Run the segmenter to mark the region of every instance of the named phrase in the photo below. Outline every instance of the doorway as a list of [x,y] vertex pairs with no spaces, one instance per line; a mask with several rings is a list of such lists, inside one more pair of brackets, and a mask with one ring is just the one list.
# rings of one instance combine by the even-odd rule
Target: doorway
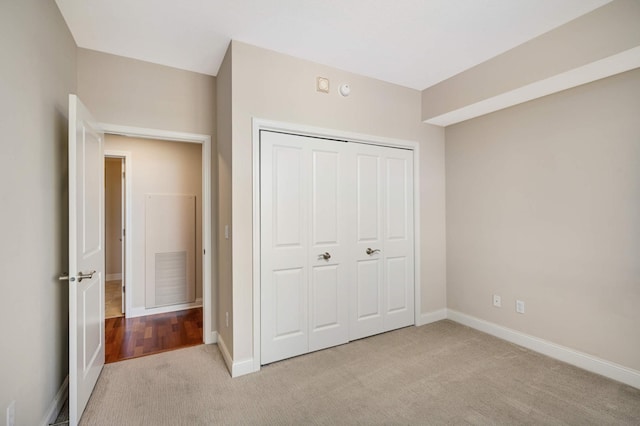
[[[105,182],[105,221],[108,229],[105,234],[107,283],[105,301],[109,304],[109,289],[124,282],[122,310],[127,316],[105,314],[106,362],[146,355],[204,342],[203,329],[203,311],[205,239],[203,213],[203,145],[172,140],[115,135],[109,132],[105,137],[105,180],[112,176],[111,187]],[[113,260],[119,256],[122,260],[121,276]],[[114,223],[113,230],[109,230],[110,221]],[[121,223],[116,220],[118,215],[122,218]]]
[[126,311],[125,300],[126,281],[123,273],[125,262],[125,248],[124,239],[126,235],[125,224],[126,199],[125,194],[125,156],[105,156],[105,280],[105,319],[123,317]]

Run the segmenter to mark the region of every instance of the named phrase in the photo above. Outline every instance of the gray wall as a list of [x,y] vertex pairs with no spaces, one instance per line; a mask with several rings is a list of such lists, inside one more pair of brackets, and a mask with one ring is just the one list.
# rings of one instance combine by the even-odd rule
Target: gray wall
[[7,407],[11,400],[16,400],[16,425],[35,425],[47,420],[45,414],[68,372],[68,284],[57,280],[58,274],[66,269],[67,261],[67,132],[68,94],[76,91],[76,45],[54,1],[24,0],[0,2],[0,51],[3,55],[0,70],[0,130],[3,140],[3,153],[0,157],[0,201],[1,205],[0,238],[0,321],[4,326],[0,343],[0,412],[3,423]]
[[[578,350],[640,371],[640,308],[640,70],[634,70],[446,128],[447,290],[448,308]],[[515,298],[526,301],[526,314],[515,314]],[[491,307],[494,292],[502,296],[502,309]]]

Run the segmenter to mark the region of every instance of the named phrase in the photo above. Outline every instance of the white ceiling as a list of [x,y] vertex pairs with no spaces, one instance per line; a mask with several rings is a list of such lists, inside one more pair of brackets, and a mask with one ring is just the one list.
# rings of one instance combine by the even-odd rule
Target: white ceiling
[[612,0],[176,0],[56,0],[78,46],[85,48],[212,75],[216,75],[230,39],[236,40],[415,89],[422,90],[499,54],[607,3]]

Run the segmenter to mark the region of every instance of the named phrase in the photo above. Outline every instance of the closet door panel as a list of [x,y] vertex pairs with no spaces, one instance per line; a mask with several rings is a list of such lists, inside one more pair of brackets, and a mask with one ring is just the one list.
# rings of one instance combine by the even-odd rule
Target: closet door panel
[[308,195],[305,189],[308,178],[304,164],[308,156],[304,149],[289,140],[275,137],[271,134],[263,134],[261,140],[261,286],[261,360],[264,364],[308,352],[308,274],[309,268],[306,255],[308,242],[305,230],[308,229]]

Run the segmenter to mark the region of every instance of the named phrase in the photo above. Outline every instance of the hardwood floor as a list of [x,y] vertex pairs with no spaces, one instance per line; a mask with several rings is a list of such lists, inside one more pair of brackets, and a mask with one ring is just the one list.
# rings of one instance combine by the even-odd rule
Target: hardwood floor
[[196,345],[203,343],[202,316],[202,308],[196,308],[187,310],[127,319],[123,317],[105,319],[105,362],[109,363],[131,358],[149,355],[175,349]]
[[112,281],[107,281],[105,284],[105,317],[108,318],[120,317],[124,315],[122,311],[122,280],[114,280]]

